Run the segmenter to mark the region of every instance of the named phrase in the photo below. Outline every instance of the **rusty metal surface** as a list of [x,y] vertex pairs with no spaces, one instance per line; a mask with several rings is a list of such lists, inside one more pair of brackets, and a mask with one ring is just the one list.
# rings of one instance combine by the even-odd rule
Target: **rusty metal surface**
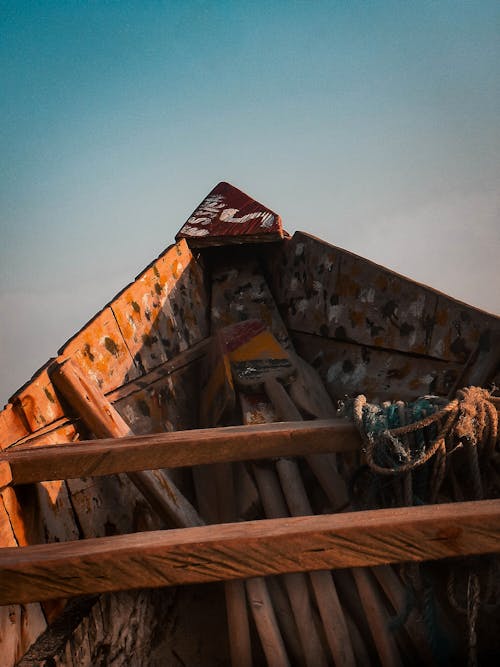
[[182,241],[170,248],[145,270],[138,278],[113,300],[110,306],[136,365],[142,375],[175,356],[208,335],[207,306],[208,301],[202,267],[193,257],[185,241]]
[[250,243],[280,240],[284,236],[280,216],[228,183],[220,182],[195,210],[176,236],[176,241],[185,238],[192,247],[201,247],[213,245],[224,245],[230,243]]
[[480,334],[486,330],[500,328],[500,319],[444,296],[433,290],[364,259],[298,231],[290,241],[285,241],[272,255],[269,263],[273,292],[289,329],[355,343],[452,360],[463,363],[478,341]]
[[435,394],[446,396],[455,382],[462,366],[455,362],[449,362],[390,351],[318,337],[310,334],[296,333],[293,339],[297,352],[317,369],[332,399],[338,400],[364,393],[369,400],[409,400],[427,394]]

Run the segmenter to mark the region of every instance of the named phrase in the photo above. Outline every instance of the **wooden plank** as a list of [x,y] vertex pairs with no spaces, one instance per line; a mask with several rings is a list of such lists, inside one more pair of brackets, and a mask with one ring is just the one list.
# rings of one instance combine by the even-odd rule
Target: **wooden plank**
[[498,339],[500,332],[500,318],[474,308],[444,295],[438,295],[436,309],[434,317],[434,325],[428,353],[433,356],[464,363],[472,352],[477,348],[481,340],[489,337]]
[[212,339],[207,337],[149,372],[141,377],[126,384],[106,394],[107,399],[114,404],[137,392],[139,392],[156,383],[163,380],[167,377],[203,358],[206,354]]
[[20,440],[28,435],[28,430],[23,420],[22,415],[19,409],[15,407],[12,403],[8,403],[0,413],[0,449],[3,449]]
[[397,562],[422,561],[477,554],[496,553],[500,550],[500,499],[439,505],[364,511],[331,515],[286,518],[161,531],[20,548],[0,549],[0,604],[22,603],[64,596],[133,588],[162,586],[244,578],[281,573],[368,566]]
[[211,314],[212,332],[240,321],[254,319],[263,321],[282,346],[289,350],[291,345],[288,332],[274,301],[273,297],[261,270],[256,263],[246,261],[242,263],[233,262],[230,266],[221,266],[214,270],[213,276],[211,306]]
[[[45,629],[47,624],[42,610],[38,602],[21,606],[16,604],[5,606],[0,606],[0,661],[6,667],[11,667],[20,659],[27,649]],[[0,494],[0,545],[17,548],[19,543],[14,533],[10,516],[5,506],[3,496]]]
[[461,367],[458,363],[422,357],[324,338],[308,334],[292,332],[294,343],[298,353],[317,369],[332,399],[336,401],[362,394],[366,395],[369,400],[413,400],[417,397],[429,394],[447,396],[459,375]]
[[272,289],[288,327],[294,330],[340,340],[416,354],[431,355],[445,360],[465,361],[468,352],[477,342],[480,333],[487,328],[498,329],[500,320],[493,316],[444,296],[436,291],[397,274],[381,266],[301,232],[297,232],[291,241],[284,243],[270,256],[269,269],[272,279]]
[[[53,369],[52,377],[54,382],[65,398],[81,417],[84,422],[95,435],[103,437],[124,437],[133,435],[128,425],[110,403],[92,380],[84,376],[77,364],[72,360],[68,360]],[[178,526],[200,525],[203,523],[192,506],[169,477],[168,473],[160,470],[127,472],[130,479],[161,518]]]
[[87,375],[96,383],[103,392],[107,393],[136,378],[141,374],[136,366],[124,340],[113,311],[110,307],[106,307],[99,313],[59,350],[59,362],[67,358],[73,358]]
[[6,451],[20,450],[28,447],[45,446],[54,444],[67,443],[80,439],[81,435],[84,430],[83,425],[77,420],[70,421],[66,418],[62,418],[49,425],[30,434],[7,449]]
[[24,484],[42,480],[109,475],[116,473],[161,468],[171,468],[283,456],[295,456],[314,453],[357,451],[362,445],[354,425],[343,419],[322,420],[224,427],[95,440],[4,451],[0,456],[0,461],[7,461],[10,466],[14,484]]
[[174,373],[161,377],[146,387],[115,402],[114,407],[130,426],[133,432],[137,435],[195,428],[198,424],[199,383],[201,360],[198,360],[180,369]]
[[220,182],[210,193],[195,210],[176,236],[176,240],[186,239],[191,247],[200,247],[273,241],[280,241],[284,235],[280,216],[228,183]]
[[154,262],[131,284],[112,301],[110,305],[129,350],[140,372],[144,374],[182,352],[208,335],[207,306],[208,301],[202,268],[192,255],[185,241],[172,246]]
[[22,414],[24,419],[32,433],[50,424],[64,416],[64,409],[61,405],[55,388],[52,383],[48,373],[48,369],[52,360],[51,360],[36,373],[31,380],[12,396],[10,400]]

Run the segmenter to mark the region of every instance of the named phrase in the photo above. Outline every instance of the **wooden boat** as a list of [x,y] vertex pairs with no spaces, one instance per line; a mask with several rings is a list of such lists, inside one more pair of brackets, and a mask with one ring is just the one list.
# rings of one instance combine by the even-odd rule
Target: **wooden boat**
[[[288,236],[277,214],[230,185],[222,182],[203,200],[169,247],[87,324],[12,397],[0,416],[0,530],[0,664],[5,665],[251,665],[458,664],[479,655],[485,665],[497,653],[499,613],[490,608],[500,527],[498,446],[494,432],[480,491],[463,476],[465,439],[445,455],[452,474],[430,503],[411,490],[412,472],[384,477],[386,504],[371,504],[365,493],[383,478],[367,471],[365,447],[354,425],[332,412],[332,403],[363,394],[370,403],[409,402],[430,394],[445,401],[463,386],[499,384],[499,319],[300,231]],[[462,616],[449,602],[442,580],[449,571],[458,572],[454,602],[467,608]],[[483,586],[485,571],[490,576],[488,595]],[[434,613],[431,634],[425,612]],[[416,605],[413,593],[427,600]]]

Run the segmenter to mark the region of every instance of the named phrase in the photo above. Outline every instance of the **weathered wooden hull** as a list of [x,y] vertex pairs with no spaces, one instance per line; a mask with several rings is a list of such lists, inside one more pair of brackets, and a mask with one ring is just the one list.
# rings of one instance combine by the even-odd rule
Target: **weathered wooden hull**
[[[89,381],[93,382],[136,435],[199,428],[199,392],[208,342],[215,330],[235,321],[256,318],[264,321],[284,349],[295,350],[318,371],[331,398],[337,401],[363,393],[371,400],[411,400],[428,393],[446,397],[456,388],[469,383],[500,383],[497,364],[481,365],[482,359],[494,356],[500,333],[500,319],[466,305],[299,231],[291,239],[284,237],[278,215],[239,194],[238,205],[203,209],[205,215],[214,215],[214,246],[224,245],[224,219],[232,225],[230,249],[211,247],[207,225],[196,211],[177,244],[170,247],[59,350],[58,354],[12,397],[0,417],[0,446],[8,453],[34,447],[88,440],[92,434],[54,385],[51,374],[55,364],[71,358]],[[221,665],[230,662],[223,591],[219,585],[207,583],[202,585],[108,593],[68,602],[60,599],[65,593],[40,595],[46,602],[15,603],[0,609],[0,663],[11,666],[25,656],[23,664],[36,664],[49,655],[67,665]],[[3,488],[0,506],[1,546],[8,547],[71,541],[162,529],[166,526],[124,472],[54,480],[45,472],[44,481]],[[196,504],[189,467],[172,472],[176,484]],[[254,664],[266,664],[253,626]],[[146,586],[161,585],[161,577],[154,583],[146,577]],[[196,251],[186,242],[191,233]],[[34,640],[45,633],[45,644]],[[256,219],[268,225],[255,228]],[[257,246],[262,239],[273,243]]]

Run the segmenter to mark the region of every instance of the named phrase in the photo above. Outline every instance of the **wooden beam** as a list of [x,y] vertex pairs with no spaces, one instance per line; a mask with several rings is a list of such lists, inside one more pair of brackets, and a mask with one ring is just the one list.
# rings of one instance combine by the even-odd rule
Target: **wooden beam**
[[335,451],[356,451],[362,446],[356,428],[349,422],[339,419],[330,419],[307,422],[294,422],[201,429],[119,438],[92,440],[56,445],[16,448],[1,453],[0,461],[10,464],[13,485],[40,481],[104,475],[161,468],[170,468],[224,462]]
[[332,515],[297,517],[169,530],[18,548],[0,549],[0,604],[20,603],[99,592],[235,579],[291,572],[370,566],[393,562],[417,561],[500,552],[500,500],[491,500],[416,507],[365,511]]

